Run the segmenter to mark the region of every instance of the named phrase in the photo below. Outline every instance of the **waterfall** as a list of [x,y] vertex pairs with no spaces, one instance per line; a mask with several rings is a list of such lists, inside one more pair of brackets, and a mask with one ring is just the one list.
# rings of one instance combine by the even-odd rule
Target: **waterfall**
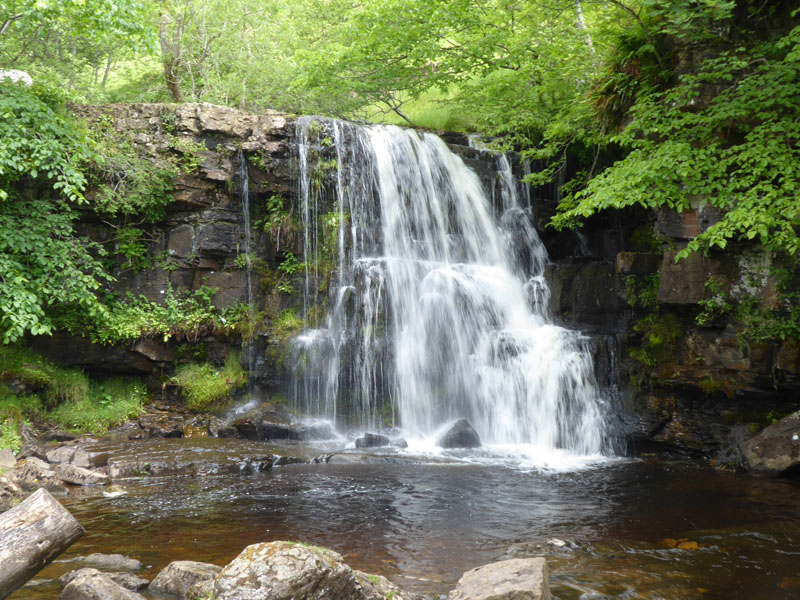
[[[508,158],[501,154],[494,155],[499,198],[485,189],[478,176],[438,136],[390,126],[361,126],[337,121],[325,122],[331,133],[320,134],[318,122],[303,118],[298,121],[299,191],[306,232],[307,282],[320,262],[319,218],[337,214],[336,261],[331,272],[328,309],[320,327],[306,330],[292,342],[296,375],[294,397],[297,409],[331,418],[354,429],[398,425],[409,438],[428,438],[450,420],[467,417],[487,444],[528,444],[543,448],[562,448],[581,455],[604,450],[603,406],[586,341],[580,334],[556,325],[549,313],[549,291],[544,275],[548,255],[533,226],[529,202],[522,204]],[[324,200],[314,162],[337,169]],[[336,149],[335,165],[318,157],[325,150],[319,140],[330,140]],[[315,286],[306,283],[306,294]]]

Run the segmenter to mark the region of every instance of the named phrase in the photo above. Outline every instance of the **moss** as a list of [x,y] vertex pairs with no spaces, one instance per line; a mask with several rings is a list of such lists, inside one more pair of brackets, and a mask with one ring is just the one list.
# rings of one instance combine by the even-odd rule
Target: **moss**
[[209,363],[193,363],[180,366],[171,381],[181,387],[188,409],[195,411],[215,411],[224,409],[232,401],[234,391],[246,384],[248,379],[247,374],[240,365],[238,353],[231,352],[228,356],[222,369],[217,369]]
[[77,432],[101,433],[130,419],[137,416],[143,412],[143,405],[147,398],[146,388],[142,383],[132,378],[116,377],[100,382],[94,382],[85,396],[61,404],[46,415],[47,419],[58,425]]

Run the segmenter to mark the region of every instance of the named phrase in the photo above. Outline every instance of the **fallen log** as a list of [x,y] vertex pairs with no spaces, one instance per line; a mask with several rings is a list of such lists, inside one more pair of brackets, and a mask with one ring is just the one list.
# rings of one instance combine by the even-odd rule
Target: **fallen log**
[[34,575],[84,534],[85,530],[71,514],[48,492],[42,488],[32,494],[17,506],[0,515],[0,599],[5,598],[28,581]]

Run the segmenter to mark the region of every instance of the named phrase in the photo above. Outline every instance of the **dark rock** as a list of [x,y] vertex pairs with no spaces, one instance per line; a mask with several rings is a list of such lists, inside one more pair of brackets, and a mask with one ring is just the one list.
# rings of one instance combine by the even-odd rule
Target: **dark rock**
[[305,423],[298,426],[296,428],[298,439],[305,441],[320,441],[333,439],[335,435],[332,425],[330,423],[323,421],[319,421],[317,422]]
[[115,582],[108,576],[92,569],[82,569],[69,581],[58,596],[59,600],[143,600],[143,596],[127,589]]
[[745,462],[751,472],[775,476],[800,475],[800,410],[767,427],[751,439],[744,443],[742,450]]
[[506,560],[482,566],[467,572],[460,578],[455,589],[448,596],[448,600],[551,600],[547,563],[543,557]]
[[478,434],[466,419],[459,419],[437,440],[436,445],[443,448],[475,448],[481,446],[480,438]]
[[60,442],[71,441],[75,440],[77,436],[71,433],[63,431],[57,430],[45,432],[41,435],[41,439],[45,442]]
[[328,549],[287,542],[274,542],[250,545],[221,571],[214,584],[214,597],[218,600],[293,600],[298,599],[383,600],[388,597],[397,600],[409,600],[412,596],[402,591],[382,577],[362,573],[354,570],[344,563],[340,555]]
[[58,465],[63,464],[71,464],[77,467],[84,468],[88,468],[94,466],[89,457],[88,453],[81,447],[73,445],[64,445],[47,452],[46,457],[48,462]]
[[677,251],[664,252],[659,280],[658,297],[659,304],[687,305],[696,304],[701,300],[705,299],[709,293],[706,284],[711,276],[719,285],[721,292],[726,293],[730,292],[732,283],[737,277],[738,269],[734,261],[728,260],[716,260],[705,257],[696,252],[676,263],[675,258]]
[[166,413],[152,413],[140,416],[138,422],[143,431],[147,433],[150,437],[175,438],[183,437],[184,433],[184,420],[183,416]]
[[33,457],[42,460],[46,460],[46,451],[40,440],[38,433],[31,427],[23,423],[20,428],[20,432],[22,443],[20,450],[17,454],[17,459],[20,460]]
[[195,242],[195,247],[199,255],[204,257],[219,258],[224,258],[228,256],[233,256],[236,252],[239,239],[238,231],[236,227],[230,224],[224,223],[210,223],[198,226]]
[[185,258],[194,253],[194,226],[185,224],[177,227],[168,233],[167,250],[170,255],[180,258]]
[[250,410],[233,422],[233,426],[241,437],[247,439],[270,440],[300,440],[300,434],[297,428],[292,424],[290,416],[272,403],[265,403],[259,407]]
[[144,356],[148,359],[156,363],[168,363],[172,361],[174,357],[173,350],[171,347],[155,339],[149,338],[144,338],[137,341],[133,347],[133,351],[138,353]]
[[391,440],[390,444],[391,446],[403,449],[408,447],[408,442],[403,438],[396,438]]
[[387,437],[379,434],[365,433],[363,437],[356,439],[355,444],[356,448],[372,448],[390,446],[392,441]]
[[625,252],[619,252],[616,258],[615,269],[618,274],[641,275],[645,275],[652,274],[657,272],[662,262],[662,255],[655,253]]
[[199,582],[213,580],[220,572],[221,568],[213,564],[191,561],[174,561],[160,571],[158,575],[149,586],[148,591],[164,595],[175,596],[182,599],[190,588]]
[[216,271],[209,274],[205,277],[206,281],[206,285],[217,289],[217,292],[212,299],[214,306],[221,309],[240,303],[247,301],[247,276],[246,271]]

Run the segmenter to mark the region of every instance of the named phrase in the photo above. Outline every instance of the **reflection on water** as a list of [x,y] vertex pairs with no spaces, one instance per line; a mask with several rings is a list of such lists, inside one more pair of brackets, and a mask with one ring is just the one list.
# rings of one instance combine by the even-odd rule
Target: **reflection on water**
[[[790,599],[800,597],[800,496],[797,484],[739,477],[688,465],[622,461],[570,473],[524,472],[487,464],[399,463],[317,464],[280,467],[259,475],[123,481],[127,495],[107,499],[98,490],[64,500],[89,533],[61,557],[71,562],[54,563],[39,575],[50,579],[78,565],[70,559],[93,552],[122,552],[148,564],[145,575],[151,576],[172,560],[189,559],[225,564],[249,543],[282,539],[299,540],[336,549],[355,568],[386,575],[402,587],[435,595],[446,594],[465,570],[503,557],[546,554],[551,562],[553,595],[560,600],[612,598]],[[56,597],[53,584],[22,589],[11,597],[17,600]],[[663,538],[687,539],[703,546],[696,551],[665,548]],[[552,537],[568,542],[562,548],[546,543]]]

